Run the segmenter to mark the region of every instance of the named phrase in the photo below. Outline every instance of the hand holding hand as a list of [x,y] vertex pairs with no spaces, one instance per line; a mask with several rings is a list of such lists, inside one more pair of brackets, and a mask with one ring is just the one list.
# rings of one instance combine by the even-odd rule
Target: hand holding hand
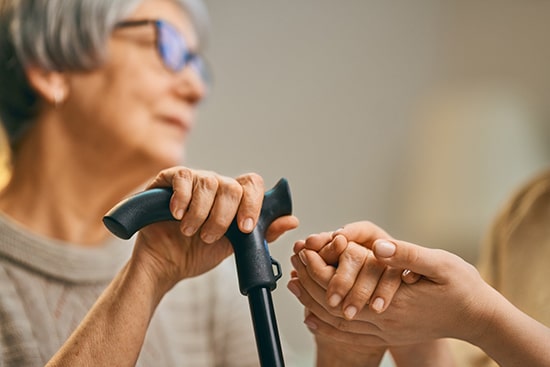
[[[304,264],[312,261],[312,266],[306,268],[310,274],[322,287],[326,289],[328,306],[335,307],[341,304],[344,315],[347,319],[352,319],[356,313],[368,304],[374,312],[383,312],[390,303],[402,280],[408,283],[415,283],[420,278],[415,273],[398,268],[391,267],[377,260],[367,245],[358,245],[357,240],[365,240],[356,235],[352,224],[333,232],[327,232],[311,235],[306,239],[295,243],[294,250]],[[391,238],[388,234],[378,227],[372,227],[379,238]],[[369,222],[358,222],[365,224]]]
[[405,268],[423,276],[418,282],[411,284],[401,284],[390,305],[384,312],[379,314],[367,308],[360,311],[353,320],[345,320],[341,308],[334,308],[328,304],[325,289],[322,285],[327,280],[320,255],[312,251],[307,253],[307,266],[295,260],[296,277],[291,280],[293,286],[298,290],[300,302],[311,312],[306,321],[314,333],[359,346],[400,345],[420,342],[443,337],[454,337],[470,340],[483,331],[487,314],[492,310],[491,301],[496,292],[482,280],[475,268],[457,256],[442,250],[429,249],[405,242],[392,239],[376,240],[381,233],[379,228],[368,222],[358,222],[345,227],[337,232],[372,249],[374,255],[379,262],[397,268]]

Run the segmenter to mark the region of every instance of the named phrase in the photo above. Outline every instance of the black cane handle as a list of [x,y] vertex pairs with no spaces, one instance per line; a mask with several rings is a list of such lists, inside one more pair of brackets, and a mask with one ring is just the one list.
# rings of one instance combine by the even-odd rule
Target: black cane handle
[[115,206],[104,216],[103,221],[106,227],[114,234],[118,237],[124,239],[129,239],[138,231],[142,228],[153,223],[162,221],[175,220],[170,211],[169,206],[170,200],[173,193],[172,188],[154,188],[139,193],[120,202]]
[[[250,289],[260,286],[273,290],[276,286],[276,281],[280,276],[279,264],[270,257],[265,237],[266,231],[269,226],[275,219],[292,213],[292,204],[289,186],[287,180],[282,177],[274,187],[265,193],[261,211],[257,224],[253,231],[247,234],[243,233],[239,230],[235,218],[225,235],[233,245],[238,274],[240,290],[243,295],[247,295]],[[169,208],[170,200],[173,192],[171,188],[154,188],[139,193],[120,202],[104,216],[103,221],[106,227],[115,235],[124,239],[129,239],[139,230],[145,226],[160,221],[174,220]],[[277,266],[277,274],[274,274],[273,265]]]

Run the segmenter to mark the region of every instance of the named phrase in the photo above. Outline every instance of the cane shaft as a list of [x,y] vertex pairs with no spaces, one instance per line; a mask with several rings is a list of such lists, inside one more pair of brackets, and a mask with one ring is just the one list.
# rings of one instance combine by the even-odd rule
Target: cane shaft
[[276,319],[273,307],[272,298],[270,290],[262,287],[253,289],[249,291],[248,296],[250,310],[254,327],[257,348],[261,366],[264,367],[284,367],[284,361]]

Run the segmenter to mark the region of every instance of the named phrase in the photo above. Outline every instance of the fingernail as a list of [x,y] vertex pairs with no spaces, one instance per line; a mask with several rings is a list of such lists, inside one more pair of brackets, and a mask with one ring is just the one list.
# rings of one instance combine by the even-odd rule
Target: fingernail
[[296,256],[294,255],[295,256],[291,256],[291,264],[293,265],[294,269],[296,269],[300,263],[300,262]]
[[303,250],[299,252],[298,255],[302,263],[307,266],[307,258],[304,251]]
[[377,312],[381,312],[384,306],[384,301],[381,297],[377,297],[372,304],[372,308]]
[[248,232],[252,231],[254,228],[254,223],[252,219],[251,218],[247,218],[243,223],[242,227],[244,228],[242,229]]
[[342,297],[338,294],[334,294],[329,298],[328,302],[329,306],[334,307],[338,306],[342,300]]
[[183,234],[188,237],[193,235],[195,231],[194,228],[189,226],[190,227],[185,227],[183,231]]
[[394,244],[388,241],[382,240],[378,240],[375,244],[374,251],[376,256],[387,258],[393,256],[395,252],[396,248]]
[[402,276],[404,277],[408,276],[411,272],[410,269],[404,269],[402,273]]
[[202,238],[203,240],[203,241],[209,244],[213,243],[215,241],[215,237],[211,235],[206,235]]
[[290,282],[287,285],[287,287],[295,296],[299,298],[301,294],[300,290],[299,289],[294,283]]
[[178,209],[176,212],[175,216],[174,218],[178,220],[181,220],[183,218],[184,210],[182,209]]
[[312,330],[316,330],[317,328],[317,327],[316,323],[313,322],[308,319],[304,320],[304,325],[305,323],[307,327]]
[[353,306],[348,306],[344,311],[344,315],[345,315],[347,319],[352,319],[357,313],[357,308]]

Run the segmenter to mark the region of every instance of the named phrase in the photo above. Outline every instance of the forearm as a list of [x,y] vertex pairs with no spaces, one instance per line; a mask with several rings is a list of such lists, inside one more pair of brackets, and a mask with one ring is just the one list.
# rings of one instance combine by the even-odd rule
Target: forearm
[[446,340],[442,339],[439,339],[419,344],[395,347],[391,347],[390,350],[392,357],[397,367],[435,367],[444,366],[451,367],[455,366],[450,349]]
[[317,337],[316,367],[378,367],[384,355],[386,348],[384,347],[363,347],[361,351],[359,352],[347,348],[338,343],[328,340],[326,342],[320,341]]
[[76,330],[49,362],[45,367],[78,366],[134,366],[139,355],[150,320],[163,294],[157,290],[150,277],[138,267],[130,262],[123,268],[110,285],[103,293]]
[[538,322],[522,312],[495,291],[497,299],[494,303],[496,306],[492,314],[486,316],[490,319],[488,325],[482,334],[468,341],[478,346],[482,349],[502,367],[522,366],[539,367],[550,366],[550,350],[547,345],[550,340],[550,328]]

